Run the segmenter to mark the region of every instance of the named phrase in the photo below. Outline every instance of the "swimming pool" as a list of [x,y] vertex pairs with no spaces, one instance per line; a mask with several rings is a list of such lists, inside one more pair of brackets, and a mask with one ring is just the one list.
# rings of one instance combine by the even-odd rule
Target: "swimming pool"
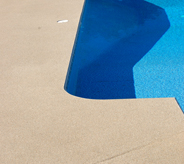
[[170,0],[171,1],[147,0],[86,0],[82,12],[75,41],[65,84],[65,90],[69,93],[73,95],[85,98],[98,99],[111,99],[134,98],[150,98],[175,97],[183,110],[184,110],[184,45],[184,1]]

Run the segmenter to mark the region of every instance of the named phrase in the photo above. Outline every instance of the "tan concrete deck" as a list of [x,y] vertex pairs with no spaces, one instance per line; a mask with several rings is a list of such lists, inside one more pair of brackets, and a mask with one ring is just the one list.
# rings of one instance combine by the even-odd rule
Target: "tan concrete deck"
[[[89,100],[75,97],[65,92],[63,88],[80,14],[82,9],[83,0],[53,0],[28,0],[20,1],[0,0],[0,82],[0,164],[110,164],[184,164],[184,116],[182,112],[174,98],[156,99],[112,100]],[[66,19],[70,22],[58,24],[57,21]]]

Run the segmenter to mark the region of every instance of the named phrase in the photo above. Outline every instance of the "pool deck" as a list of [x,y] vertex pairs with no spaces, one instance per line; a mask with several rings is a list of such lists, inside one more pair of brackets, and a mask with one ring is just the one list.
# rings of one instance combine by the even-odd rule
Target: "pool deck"
[[[174,98],[148,99],[91,100],[75,97],[67,93],[64,89],[64,84],[80,15],[83,4],[83,0],[71,1],[58,0],[38,1],[34,0],[14,1],[1,0],[0,5],[1,8],[0,13],[1,26],[0,35],[0,72],[1,76],[0,83],[1,92],[0,97],[0,163],[5,164],[113,164],[184,164],[184,115]],[[57,23],[58,20],[68,20],[68,22],[62,23]]]

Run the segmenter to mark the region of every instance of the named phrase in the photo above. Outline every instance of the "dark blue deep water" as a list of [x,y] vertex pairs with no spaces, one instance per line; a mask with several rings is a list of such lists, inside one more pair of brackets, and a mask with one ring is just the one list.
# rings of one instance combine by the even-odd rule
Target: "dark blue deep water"
[[[150,1],[138,0],[86,0],[83,9],[74,45],[65,85],[65,90],[69,93],[73,95],[85,98],[98,99],[110,99],[133,98],[144,98],[167,97],[176,97],[180,105],[184,108],[184,87],[182,83],[182,78],[184,81],[184,67],[182,62],[184,53],[182,45],[179,47],[176,39],[181,32],[180,37],[183,37],[183,33],[177,27],[177,33],[175,32],[176,28],[176,21],[169,18],[167,12],[172,16],[171,8],[176,10],[176,6],[163,4],[154,4],[154,0]],[[178,5],[177,11],[178,13],[181,5]],[[180,60],[179,62],[175,61],[178,56]],[[181,12],[178,19],[182,18]],[[166,34],[170,32],[170,37]],[[172,38],[176,42],[172,43]],[[175,12],[175,18],[177,15]]]

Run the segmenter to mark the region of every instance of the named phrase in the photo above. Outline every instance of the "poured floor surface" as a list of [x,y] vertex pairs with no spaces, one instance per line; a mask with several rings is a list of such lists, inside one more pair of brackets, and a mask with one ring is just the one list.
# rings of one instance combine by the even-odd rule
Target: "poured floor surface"
[[[142,99],[94,100],[85,99],[73,96],[67,93],[64,89],[64,85],[80,14],[82,10],[83,1],[61,0],[50,1],[36,0],[13,1],[1,0],[0,5],[1,30],[0,33],[0,75],[1,73],[0,83],[0,163],[5,164],[104,164],[140,164],[144,163],[163,164],[167,163],[184,164],[184,116],[175,99],[175,98]],[[176,1],[169,1],[172,6],[176,4]],[[155,1],[155,5],[162,6],[158,4],[161,1]],[[63,20],[69,20],[61,23]]]

